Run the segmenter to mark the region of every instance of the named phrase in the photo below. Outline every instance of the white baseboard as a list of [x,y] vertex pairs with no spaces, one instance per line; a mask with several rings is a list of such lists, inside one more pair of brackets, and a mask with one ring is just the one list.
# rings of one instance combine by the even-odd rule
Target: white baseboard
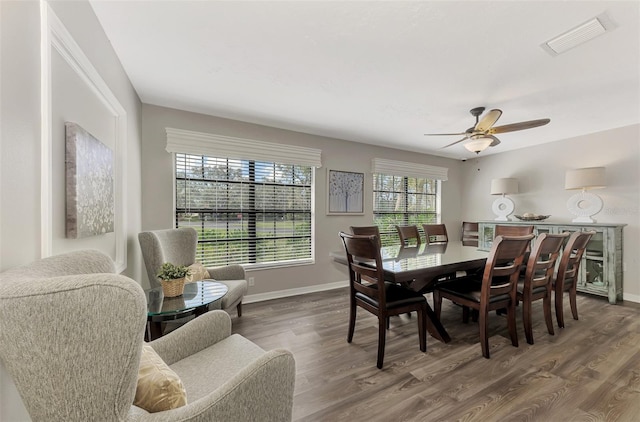
[[[310,293],[318,292],[348,287],[349,281],[347,280],[298,288],[289,289],[250,295],[246,295],[243,300],[243,304],[252,303],[281,298],[295,296]],[[627,293],[623,293],[623,300],[638,303],[640,303],[640,295],[638,295]]]
[[349,286],[349,280],[304,287],[282,290],[271,292],[248,295],[244,296],[243,304],[252,303],[275,299],[288,297],[311,293],[324,291],[347,287]]

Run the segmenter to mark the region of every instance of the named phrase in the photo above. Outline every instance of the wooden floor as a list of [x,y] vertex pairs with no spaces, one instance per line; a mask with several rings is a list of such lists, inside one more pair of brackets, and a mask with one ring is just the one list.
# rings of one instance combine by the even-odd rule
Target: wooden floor
[[605,299],[578,295],[579,321],[572,320],[567,302],[565,309],[565,329],[556,328],[555,337],[546,332],[540,300],[534,306],[534,345],[526,344],[519,311],[518,328],[520,347],[514,348],[509,341],[504,317],[492,314],[490,320],[491,360],[482,358],[476,323],[462,324],[461,309],[444,299],[442,321],[452,337],[451,343],[444,344],[429,336],[426,354],[419,351],[416,316],[393,317],[387,339],[384,369],[376,369],[377,319],[359,308],[353,343],[347,344],[348,298],[346,288],[330,291],[243,305],[243,317],[233,317],[233,331],[245,336],[266,349],[287,348],[295,354],[297,372],[293,414],[296,421],[640,421],[640,311],[637,304],[610,305]]

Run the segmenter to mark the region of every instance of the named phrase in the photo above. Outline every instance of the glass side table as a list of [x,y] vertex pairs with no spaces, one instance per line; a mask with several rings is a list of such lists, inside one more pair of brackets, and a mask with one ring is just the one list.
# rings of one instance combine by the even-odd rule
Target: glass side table
[[162,336],[162,323],[187,317],[193,315],[196,317],[212,309],[221,309],[221,300],[228,291],[227,286],[222,283],[211,280],[203,280],[185,284],[183,295],[177,297],[165,298],[160,287],[153,288],[145,291],[147,303],[147,326],[145,336],[146,341],[151,341]]

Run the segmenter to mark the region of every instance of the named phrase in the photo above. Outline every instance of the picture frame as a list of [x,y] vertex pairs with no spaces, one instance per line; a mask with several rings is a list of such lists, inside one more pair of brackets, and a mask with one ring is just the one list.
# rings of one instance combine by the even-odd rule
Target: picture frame
[[364,215],[364,173],[327,169],[327,215]]

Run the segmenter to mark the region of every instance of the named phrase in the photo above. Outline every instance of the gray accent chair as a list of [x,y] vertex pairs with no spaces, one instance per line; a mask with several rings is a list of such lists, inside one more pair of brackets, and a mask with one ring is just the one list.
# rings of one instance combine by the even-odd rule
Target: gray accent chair
[[[143,232],[139,233],[138,237],[149,281],[151,287],[157,287],[161,284],[156,276],[163,262],[170,262],[176,265],[183,265],[188,266],[196,263],[197,233],[194,228],[178,228]],[[235,306],[239,318],[242,314],[242,300],[248,289],[243,266],[235,265],[206,268],[212,278],[228,286],[228,292],[222,299],[221,308],[229,313]]]
[[244,337],[231,333],[231,320],[229,314],[219,310],[206,313],[149,344],[181,379],[186,389],[188,405],[175,409],[151,414],[133,405],[146,320],[145,294],[139,284],[130,278],[116,274],[112,259],[101,252],[86,250],[54,256],[0,273],[0,358],[14,382],[33,421],[266,421],[291,421],[295,375],[295,363],[292,354],[285,350],[265,351]]

